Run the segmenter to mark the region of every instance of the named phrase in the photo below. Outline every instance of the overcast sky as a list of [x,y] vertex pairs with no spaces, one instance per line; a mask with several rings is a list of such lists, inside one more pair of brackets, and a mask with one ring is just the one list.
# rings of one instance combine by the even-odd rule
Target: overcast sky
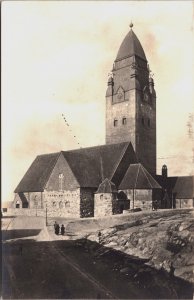
[[[194,112],[194,7],[191,1],[88,1],[26,1],[4,1],[2,5],[2,189],[2,197],[4,201],[13,200],[13,191],[37,155],[80,147],[97,145],[105,143],[105,95],[107,84],[108,74],[111,70],[120,45],[129,30],[129,25],[132,19],[134,25],[133,30],[141,42],[154,77],[157,96],[157,171],[160,175],[162,164],[167,164],[169,171],[169,175],[186,175],[193,174],[192,148],[194,148],[193,141],[188,135],[188,128],[189,114]],[[69,125],[62,118],[63,113]]]

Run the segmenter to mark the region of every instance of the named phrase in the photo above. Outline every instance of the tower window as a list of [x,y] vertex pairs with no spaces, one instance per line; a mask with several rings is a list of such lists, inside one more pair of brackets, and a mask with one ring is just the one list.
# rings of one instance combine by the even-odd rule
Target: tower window
[[150,127],[150,119],[148,119],[148,127]]
[[114,121],[114,127],[118,126],[118,120],[116,118]]
[[126,125],[127,121],[128,120],[124,117],[122,120],[122,124],[125,125]]
[[144,118],[142,116],[142,125],[144,125]]

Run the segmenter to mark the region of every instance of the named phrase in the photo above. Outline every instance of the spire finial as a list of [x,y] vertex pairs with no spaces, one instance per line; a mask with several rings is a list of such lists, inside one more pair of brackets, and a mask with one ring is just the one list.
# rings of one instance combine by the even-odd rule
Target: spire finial
[[131,29],[131,31],[133,26],[134,26],[132,22],[132,20],[130,24],[131,25],[129,25]]

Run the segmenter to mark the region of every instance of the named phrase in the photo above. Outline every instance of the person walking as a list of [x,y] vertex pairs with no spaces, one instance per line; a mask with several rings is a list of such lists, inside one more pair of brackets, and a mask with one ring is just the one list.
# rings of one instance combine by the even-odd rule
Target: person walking
[[58,223],[56,226],[56,230],[55,230],[57,235],[59,235],[59,233],[60,227]]
[[58,235],[59,234],[59,230],[60,228],[58,223],[56,221],[54,225],[55,230],[55,234]]
[[54,231],[56,228],[57,222],[55,220],[54,225]]
[[65,228],[63,224],[61,226],[61,235],[64,235],[65,231]]

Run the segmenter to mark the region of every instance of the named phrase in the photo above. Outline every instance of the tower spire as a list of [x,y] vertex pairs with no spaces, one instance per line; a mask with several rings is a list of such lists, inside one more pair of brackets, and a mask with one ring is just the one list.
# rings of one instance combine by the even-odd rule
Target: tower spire
[[129,26],[131,29],[132,31],[133,26],[134,26],[132,22],[132,20]]

